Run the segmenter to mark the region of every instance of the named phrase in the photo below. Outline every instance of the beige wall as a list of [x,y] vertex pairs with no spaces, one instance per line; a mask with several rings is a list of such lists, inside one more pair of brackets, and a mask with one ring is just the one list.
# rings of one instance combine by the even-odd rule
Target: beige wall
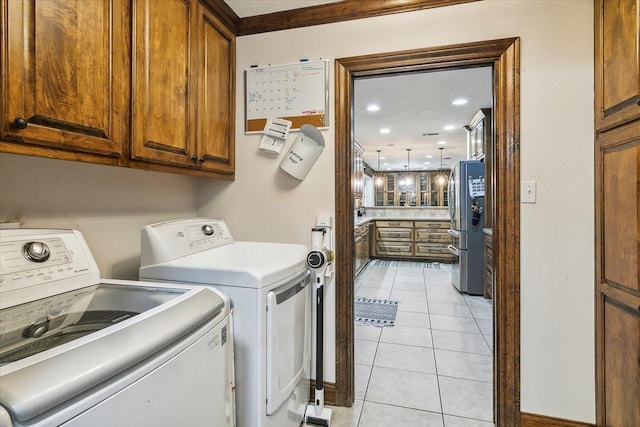
[[[340,57],[517,36],[521,37],[521,143],[522,179],[538,181],[538,204],[522,206],[522,411],[590,422],[594,422],[593,263],[593,37],[592,4],[590,0],[522,1],[491,0],[463,5],[238,38],[237,60],[237,179],[233,183],[184,176],[4,154],[0,154],[0,221],[19,219],[23,226],[77,228],[83,232],[93,250],[104,277],[136,278],[139,259],[139,227],[157,221],[198,214],[225,218],[237,239],[308,243],[316,215],[334,214],[334,111],[330,111],[331,128],[323,133],[328,146],[304,182],[297,184],[277,169],[282,156],[274,158],[258,152],[259,135],[244,135],[243,70],[251,64],[288,63],[303,57],[336,59]],[[334,283],[328,284],[327,380],[335,380],[333,335]],[[330,95],[333,106],[333,74]]]
[[82,232],[95,257],[102,276],[106,278],[137,279],[140,253],[140,228],[147,224],[174,218],[195,215],[196,178],[177,175],[66,161],[22,156],[2,153],[0,157],[0,222],[19,221],[22,227],[73,228]]
[[[283,154],[275,158],[259,152],[259,135],[244,135],[244,69],[253,64],[280,64],[294,62],[303,57],[333,59],[342,57],[517,36],[521,37],[521,141],[522,179],[538,181],[538,203],[533,205],[522,205],[522,290],[522,411],[589,422],[594,422],[593,254],[593,13],[591,0],[525,1],[490,0],[450,7],[250,36],[239,37],[237,44],[237,178],[235,182],[199,181],[198,214],[225,218],[237,239],[310,243],[310,230],[318,214],[334,213],[334,113],[330,112],[331,128],[323,133],[328,146],[304,182],[298,184],[277,169]],[[335,380],[334,341],[335,284],[330,282],[327,293],[326,379]],[[333,64],[330,89],[331,106],[334,102]],[[344,254],[336,254],[338,263]],[[294,133],[285,148],[294,140]]]

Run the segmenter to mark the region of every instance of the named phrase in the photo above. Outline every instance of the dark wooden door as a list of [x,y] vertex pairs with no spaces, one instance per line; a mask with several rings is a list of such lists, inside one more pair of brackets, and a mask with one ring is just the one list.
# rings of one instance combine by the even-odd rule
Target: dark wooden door
[[638,55],[639,41],[638,13],[640,0],[596,0],[595,5],[595,55],[596,195],[596,410],[597,424],[604,426],[640,426],[640,112],[640,63]]
[[66,150],[70,153],[92,153],[117,158],[123,151],[123,142],[128,136],[129,33],[127,16],[129,12],[125,3],[120,1],[96,1],[42,0],[18,1],[2,0],[3,29],[2,34],[2,139],[16,144],[6,144],[3,149],[24,154],[46,155],[46,150]]
[[604,130],[640,117],[640,40],[638,35],[640,0],[596,0],[595,5],[595,42],[596,65],[595,69],[596,91],[595,120],[597,129]]

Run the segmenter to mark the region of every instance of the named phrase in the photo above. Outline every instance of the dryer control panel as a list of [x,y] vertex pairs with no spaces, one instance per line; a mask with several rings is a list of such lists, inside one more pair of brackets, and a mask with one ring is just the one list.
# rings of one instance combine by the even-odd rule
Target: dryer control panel
[[154,224],[143,227],[141,238],[141,267],[165,262],[235,242],[224,220],[205,218],[194,218],[177,220]]

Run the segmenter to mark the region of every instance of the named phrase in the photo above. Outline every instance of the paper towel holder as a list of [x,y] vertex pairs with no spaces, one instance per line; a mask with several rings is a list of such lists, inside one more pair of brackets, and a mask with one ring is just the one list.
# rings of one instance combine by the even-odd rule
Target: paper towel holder
[[313,125],[305,124],[301,126],[298,136],[289,149],[280,164],[280,168],[289,175],[297,180],[302,181],[307,175],[315,163],[325,147],[324,138],[318,129]]

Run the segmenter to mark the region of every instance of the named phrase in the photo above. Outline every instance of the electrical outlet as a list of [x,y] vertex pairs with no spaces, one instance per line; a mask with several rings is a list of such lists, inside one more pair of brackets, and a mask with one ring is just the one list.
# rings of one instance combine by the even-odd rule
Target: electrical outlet
[[521,203],[536,203],[537,181],[522,181],[521,186]]

